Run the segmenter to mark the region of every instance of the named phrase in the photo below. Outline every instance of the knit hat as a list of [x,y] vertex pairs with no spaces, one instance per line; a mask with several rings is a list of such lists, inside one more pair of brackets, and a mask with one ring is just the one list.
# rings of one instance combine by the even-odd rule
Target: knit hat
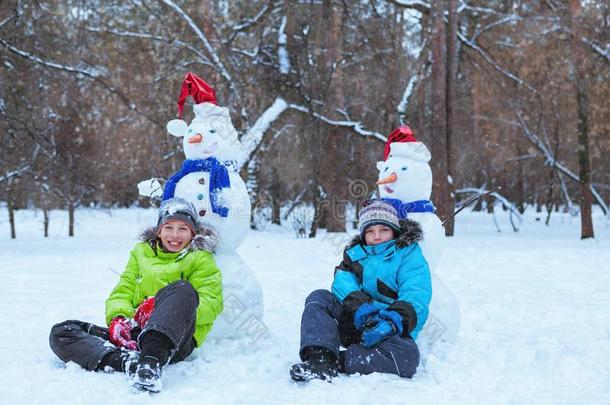
[[367,228],[371,226],[380,224],[385,225],[397,232],[400,232],[400,227],[398,214],[395,208],[388,203],[382,200],[372,200],[365,202],[366,205],[361,208],[359,216],[359,230],[362,238]]
[[406,125],[398,128],[389,135],[384,150],[384,161],[391,157],[402,157],[418,161],[428,162],[431,158],[430,152],[426,146],[415,138],[412,129]]
[[216,106],[216,95],[213,88],[201,78],[189,71],[186,75],[182,85],[177,105],[178,105],[178,114],[180,118],[182,118],[184,105],[188,97],[191,96],[195,102],[195,104],[210,103]]
[[197,234],[197,217],[196,210],[193,204],[180,197],[175,197],[162,201],[160,206],[158,215],[157,234],[167,222],[174,220],[180,220],[187,224],[193,233],[193,234]]

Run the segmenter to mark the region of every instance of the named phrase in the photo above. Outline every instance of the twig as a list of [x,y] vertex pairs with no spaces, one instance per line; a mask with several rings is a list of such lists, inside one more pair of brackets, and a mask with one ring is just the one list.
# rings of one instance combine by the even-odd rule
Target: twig
[[476,201],[486,196],[501,190],[501,187],[497,187],[496,189],[488,191],[484,193],[476,195],[472,197],[468,200],[457,210],[446,219],[442,222],[442,226],[443,226],[460,212],[468,206],[475,202]]

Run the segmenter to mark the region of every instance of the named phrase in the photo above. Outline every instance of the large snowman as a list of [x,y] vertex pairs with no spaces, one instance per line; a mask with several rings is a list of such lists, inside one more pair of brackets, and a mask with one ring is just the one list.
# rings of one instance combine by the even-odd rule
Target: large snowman
[[183,147],[186,158],[180,171],[172,176],[164,185],[163,200],[176,196],[184,198],[196,207],[201,222],[214,228],[220,236],[215,254],[215,260],[222,273],[223,283],[224,311],[216,321],[209,336],[214,337],[244,337],[254,339],[264,331],[262,290],[258,280],[236,251],[245,238],[250,228],[251,205],[245,184],[238,172],[238,163],[241,158],[241,146],[227,108],[217,106],[214,90],[204,81],[192,73],[188,73],[183,83],[178,103],[180,117],[187,96],[194,98],[194,117],[189,125],[181,119],[171,120],[167,125],[168,132],[172,135],[183,138]]
[[379,174],[378,184],[380,197],[394,206],[402,219],[407,218],[417,221],[423,229],[423,240],[419,244],[431,270],[433,292],[429,317],[424,328],[418,337],[418,341],[432,344],[437,341],[454,340],[458,333],[460,322],[459,306],[453,295],[435,272],[444,247],[445,238],[442,223],[434,212],[435,208],[430,199],[432,184],[432,173],[429,163],[431,155],[427,147],[416,139],[408,126],[402,126],[390,134],[385,147],[384,160],[377,163]]

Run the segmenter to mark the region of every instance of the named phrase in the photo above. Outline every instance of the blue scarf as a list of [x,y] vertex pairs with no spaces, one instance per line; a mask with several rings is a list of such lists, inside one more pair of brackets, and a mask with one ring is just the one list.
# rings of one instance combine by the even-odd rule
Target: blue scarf
[[228,217],[228,208],[220,205],[217,200],[218,192],[230,187],[230,181],[228,171],[226,166],[213,157],[205,159],[189,160],[185,160],[180,171],[173,175],[165,184],[163,196],[163,201],[174,197],[175,189],[178,182],[188,174],[201,171],[210,173],[209,188],[209,193],[213,212],[223,217]]
[[407,203],[405,203],[398,199],[386,198],[382,198],[383,201],[388,203],[392,205],[397,211],[400,219],[406,219],[409,213],[435,212],[436,208],[430,200],[419,200]]

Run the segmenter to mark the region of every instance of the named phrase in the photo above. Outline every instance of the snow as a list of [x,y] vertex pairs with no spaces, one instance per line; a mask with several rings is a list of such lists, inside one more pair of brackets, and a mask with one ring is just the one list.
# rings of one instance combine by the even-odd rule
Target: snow
[[286,47],[287,43],[287,36],[285,33],[286,20],[287,22],[286,16],[283,16],[282,18],[280,27],[278,31],[278,57],[280,65],[279,70],[281,74],[286,74],[290,73],[290,62],[288,52]]
[[544,225],[544,215],[526,211],[520,233],[511,232],[507,215],[496,214],[503,232],[497,232],[490,214],[463,212],[456,217],[456,237],[449,239],[436,271],[456,296],[463,316],[457,342],[423,354],[417,376],[408,381],[391,375],[343,376],[332,383],[316,382],[301,386],[289,380],[288,367],[298,361],[300,315],[306,295],[316,288],[330,288],[334,266],[339,262],[338,246],[322,231],[316,239],[298,239],[289,228],[270,227],[272,232],[251,231],[238,252],[260,280],[265,297],[264,324],[268,333],[255,335],[255,341],[208,340],[188,361],[167,368],[162,378],[164,390],[158,394],[133,393],[124,374],[87,373],[74,364],[63,365],[48,348],[48,333],[53,324],[69,318],[103,323],[105,299],[115,284],[140,230],[156,221],[156,209],[77,210],[76,237],[67,238],[67,212],[52,211],[49,239],[42,238],[42,212],[16,211],[18,240],[9,240],[6,210],[0,210],[0,298],[0,350],[2,403],[86,403],[91,404],[154,403],[244,403],[382,403],[386,404],[423,403],[606,403],[610,389],[610,271],[610,227],[599,211],[594,218],[597,240],[580,241],[579,219],[555,212],[548,227]]
[[139,182],[137,186],[138,188],[139,195],[145,196],[151,198],[156,197],[160,198],[163,194],[163,187],[157,178],[153,178]]
[[262,141],[262,139],[265,133],[273,123],[289,106],[284,99],[278,97],[274,100],[273,104],[264,111],[254,124],[241,139],[242,148],[243,152],[243,156],[247,159]]
[[415,85],[417,81],[418,77],[417,75],[413,75],[409,80],[404,92],[401,100],[396,110],[401,114],[406,115],[409,103],[409,100],[412,94]]

